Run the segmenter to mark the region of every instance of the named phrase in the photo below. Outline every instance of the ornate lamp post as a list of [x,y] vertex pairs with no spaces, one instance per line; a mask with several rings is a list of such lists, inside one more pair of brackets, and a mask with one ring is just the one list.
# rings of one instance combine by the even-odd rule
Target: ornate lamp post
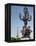
[[31,21],[31,15],[29,15],[29,12],[27,7],[25,6],[23,10],[24,15],[23,18],[20,12],[19,17],[24,23],[24,25],[22,31],[23,39],[25,37],[29,37],[30,39],[30,35],[31,29],[28,27],[27,26],[28,22]]

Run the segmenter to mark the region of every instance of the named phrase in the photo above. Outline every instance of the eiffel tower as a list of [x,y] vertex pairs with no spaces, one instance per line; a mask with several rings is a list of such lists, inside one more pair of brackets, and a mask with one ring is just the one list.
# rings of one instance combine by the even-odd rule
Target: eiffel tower
[[17,28],[17,36],[15,37],[19,38],[18,31],[18,26]]

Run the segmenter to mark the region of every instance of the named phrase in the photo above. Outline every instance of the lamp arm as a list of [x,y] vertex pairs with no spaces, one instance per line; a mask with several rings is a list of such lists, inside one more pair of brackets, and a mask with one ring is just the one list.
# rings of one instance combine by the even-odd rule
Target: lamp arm
[[32,17],[30,14],[30,19],[27,20],[30,21],[31,21]]

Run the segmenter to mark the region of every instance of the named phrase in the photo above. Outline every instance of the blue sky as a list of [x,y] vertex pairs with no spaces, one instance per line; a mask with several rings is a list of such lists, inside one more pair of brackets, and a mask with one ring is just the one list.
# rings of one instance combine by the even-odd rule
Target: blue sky
[[[19,35],[24,24],[22,20],[20,20],[19,15],[20,12],[22,16],[23,14],[23,10],[24,6],[11,6],[11,37],[16,37],[17,33],[17,26],[18,28]],[[32,16],[32,20],[33,20],[33,7],[28,7],[27,5],[29,12],[29,14]],[[32,25],[33,21],[31,21],[29,21],[31,22],[27,24],[31,26],[31,30],[33,31],[33,23]]]

